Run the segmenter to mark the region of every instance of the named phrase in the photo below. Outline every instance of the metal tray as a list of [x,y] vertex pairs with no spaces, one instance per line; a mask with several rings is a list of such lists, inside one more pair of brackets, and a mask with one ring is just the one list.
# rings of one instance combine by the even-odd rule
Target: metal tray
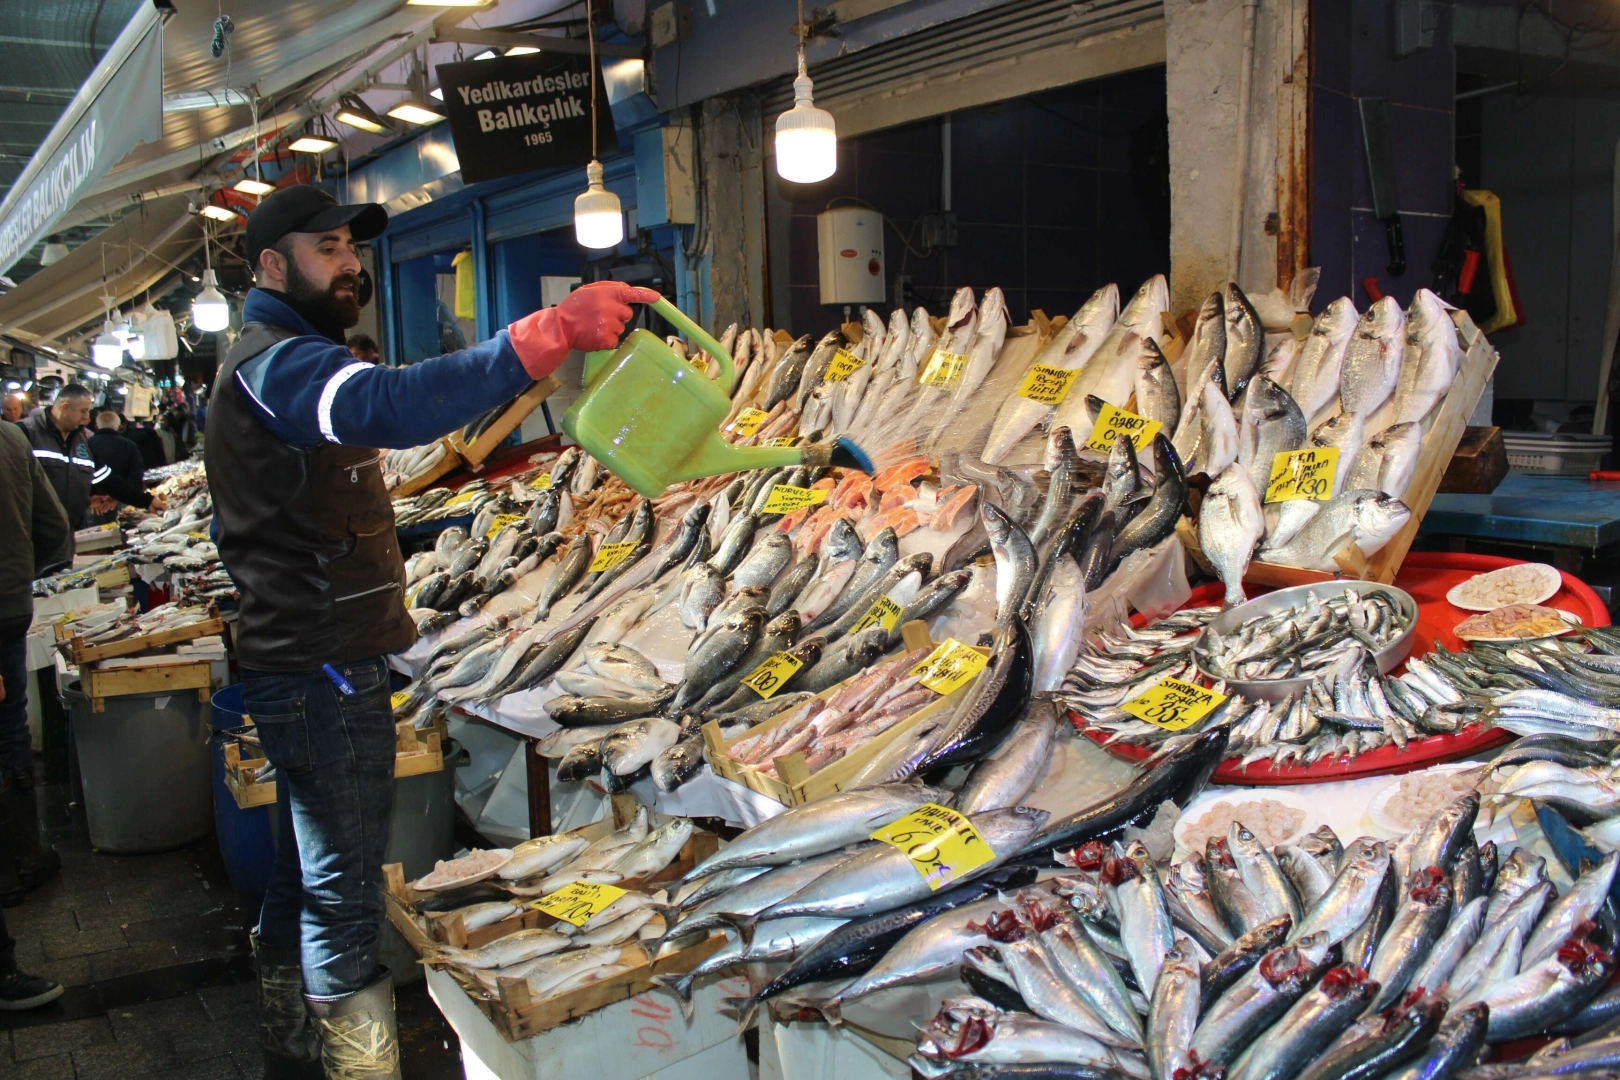
[[[1248,620],[1302,604],[1308,595],[1315,594],[1324,599],[1351,591],[1364,595],[1383,594],[1393,601],[1407,626],[1401,636],[1374,655],[1381,674],[1387,674],[1402,663],[1413,648],[1418,616],[1418,604],[1410,594],[1396,587],[1375,582],[1342,580],[1306,584],[1270,592],[1224,612],[1209,623],[1194,645],[1193,652],[1202,672],[1211,679],[1219,677],[1205,670],[1202,662],[1212,633],[1226,634]],[[1241,693],[1250,698],[1280,701],[1307,688],[1317,675],[1267,680],[1226,680],[1227,691]]]

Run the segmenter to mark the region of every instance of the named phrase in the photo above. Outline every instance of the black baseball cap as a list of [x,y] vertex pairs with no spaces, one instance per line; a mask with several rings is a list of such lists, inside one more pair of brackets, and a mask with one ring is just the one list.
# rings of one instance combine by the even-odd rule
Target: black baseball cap
[[311,185],[295,185],[278,190],[264,199],[249,215],[246,231],[246,245],[249,264],[256,272],[259,254],[289,234],[322,232],[348,224],[354,241],[372,240],[386,229],[388,218],[386,210],[377,203],[339,204],[329,192]]

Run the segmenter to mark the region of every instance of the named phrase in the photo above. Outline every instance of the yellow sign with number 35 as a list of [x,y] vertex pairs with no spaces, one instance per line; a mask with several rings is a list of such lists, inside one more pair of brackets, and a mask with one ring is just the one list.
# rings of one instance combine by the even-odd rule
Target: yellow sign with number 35
[[1137,697],[1122,703],[1120,707],[1129,714],[1169,731],[1183,730],[1199,722],[1226,700],[1226,696],[1209,689],[1171,678],[1166,678]]

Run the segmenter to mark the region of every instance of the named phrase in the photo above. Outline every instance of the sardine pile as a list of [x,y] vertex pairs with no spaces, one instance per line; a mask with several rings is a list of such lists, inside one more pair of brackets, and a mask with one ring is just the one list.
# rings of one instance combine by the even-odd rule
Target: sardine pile
[[[1590,742],[1620,737],[1620,661],[1620,630],[1592,628],[1568,639],[1545,639],[1508,646],[1479,643],[1454,654],[1442,646],[1427,655],[1409,657],[1401,675],[1379,675],[1367,646],[1379,639],[1376,631],[1355,630],[1335,650],[1330,639],[1315,645],[1311,636],[1337,620],[1372,626],[1390,613],[1331,616],[1334,603],[1355,607],[1344,597],[1300,623],[1289,623],[1276,645],[1297,651],[1264,657],[1291,673],[1311,674],[1315,649],[1333,650],[1308,691],[1276,703],[1252,700],[1236,692],[1194,726],[1175,734],[1133,716],[1118,707],[1170,677],[1190,681],[1201,673],[1217,692],[1227,692],[1219,672],[1237,670],[1195,655],[1193,646],[1205,624],[1220,612],[1212,607],[1183,610],[1142,630],[1125,625],[1090,642],[1065,679],[1061,698],[1092,728],[1108,733],[1107,743],[1154,746],[1161,752],[1195,733],[1220,724],[1231,725],[1230,751],[1244,767],[1270,760],[1272,768],[1353,759],[1390,743],[1404,750],[1412,739],[1455,732],[1487,722],[1521,735],[1552,734]],[[1262,637],[1238,634],[1227,638],[1227,664],[1238,663]]]
[[1198,659],[1200,670],[1216,678],[1244,680],[1284,679],[1326,673],[1355,650],[1377,652],[1398,640],[1411,624],[1388,595],[1377,593],[1361,596],[1348,589],[1340,595],[1324,595],[1322,591],[1309,592],[1304,603],[1274,613],[1253,616],[1225,636],[1213,631]]
[[[496,995],[500,978],[525,979],[535,1001],[551,997],[647,964],[652,956],[641,943],[655,943],[663,934],[667,895],[662,889],[631,890],[579,927],[560,920],[545,928],[517,929],[473,950],[439,945],[428,954],[429,962],[449,967],[468,985]],[[644,807],[628,825],[593,842],[572,832],[537,838],[516,846],[495,879],[418,902],[417,911],[438,922],[459,914],[467,931],[493,926],[524,912],[532,898],[549,894],[573,882],[631,885],[657,876],[675,860],[695,829],[689,820],[675,817],[654,828]]]
[[[1188,381],[1175,438],[1189,471],[1214,477],[1199,523],[1200,547],[1227,587],[1227,605],[1243,601],[1242,577],[1253,557],[1279,564],[1333,572],[1335,554],[1351,544],[1370,557],[1407,524],[1411,512],[1403,502],[1427,430],[1460,368],[1464,352],[1446,306],[1428,289],[1419,289],[1404,313],[1392,298],[1381,299],[1359,316],[1349,298],[1336,299],[1322,311],[1302,346],[1288,338],[1268,357],[1261,359],[1264,343],[1253,308],[1239,290],[1232,286],[1210,295],[1200,311],[1187,354]],[[1326,502],[1304,499],[1262,505],[1276,454],[1311,448],[1336,449],[1339,455]]]

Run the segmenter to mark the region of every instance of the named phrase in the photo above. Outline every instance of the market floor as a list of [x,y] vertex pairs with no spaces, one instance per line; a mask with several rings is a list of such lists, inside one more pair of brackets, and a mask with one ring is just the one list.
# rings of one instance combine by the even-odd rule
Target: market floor
[[[252,919],[230,887],[213,838],[177,851],[148,856],[108,856],[91,850],[81,807],[68,803],[65,785],[42,785],[39,793],[47,834],[63,857],[63,874],[5,912],[21,969],[63,982],[68,992],[51,1006],[23,1013],[0,1012],[0,1080],[92,1080],[146,1076],[195,1080],[232,1080],[263,1077],[263,1066],[257,1042],[255,988],[248,962],[248,929]],[[405,1080],[448,1080],[462,1075],[457,1039],[418,982],[397,991]]]

